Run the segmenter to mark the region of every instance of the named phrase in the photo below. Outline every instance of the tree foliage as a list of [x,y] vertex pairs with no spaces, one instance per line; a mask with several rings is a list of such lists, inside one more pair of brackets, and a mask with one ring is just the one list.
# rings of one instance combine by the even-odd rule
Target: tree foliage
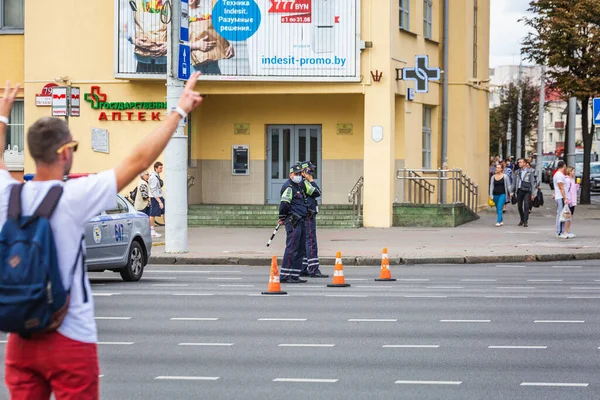
[[[518,110],[519,86],[518,81],[508,83],[501,88],[500,105],[490,110],[490,154],[496,154],[498,151],[498,140],[500,139],[503,144],[503,154],[507,156],[507,133],[509,120],[511,124],[512,142],[510,154],[514,156],[516,153],[517,142]],[[537,137],[537,131],[539,95],[539,89],[531,79],[527,77],[522,79],[521,83],[521,87],[523,91],[522,116],[522,126],[521,145],[525,156],[526,143],[535,148]]]
[[584,149],[584,168],[580,204],[590,204],[590,157],[593,135],[589,128],[588,110],[590,99],[600,92],[600,0],[535,0],[530,2],[529,10],[533,15],[522,20],[533,30],[523,41],[522,53],[530,60],[538,64],[548,66],[548,75],[553,86],[569,97],[576,97],[581,101],[582,115],[582,130]]

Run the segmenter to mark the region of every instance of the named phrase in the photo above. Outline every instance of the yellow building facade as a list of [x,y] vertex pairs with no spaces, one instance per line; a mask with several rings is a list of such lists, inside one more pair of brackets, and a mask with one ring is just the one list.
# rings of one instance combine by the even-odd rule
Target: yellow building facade
[[[285,180],[290,163],[309,159],[318,165],[318,178],[323,191],[322,204],[348,204],[348,193],[360,177],[364,177],[364,227],[391,227],[392,208],[402,189],[396,175],[399,168],[441,168],[442,112],[442,80],[429,82],[428,93],[408,94],[416,82],[399,79],[404,68],[415,67],[415,56],[427,54],[430,67],[442,68],[443,32],[443,0],[356,0],[356,79],[258,79],[227,78],[225,71],[219,80],[202,80],[196,88],[205,96],[203,104],[191,114],[187,128],[189,152],[188,173],[196,179],[189,193],[189,204],[278,204],[279,188]],[[42,104],[46,84],[69,85],[80,88],[80,116],[68,118],[69,126],[80,145],[72,170],[76,173],[93,173],[113,166],[165,116],[165,80],[120,73],[120,53],[114,49],[124,40],[115,26],[120,20],[120,2],[96,1],[56,0],[52,2],[26,2],[24,6],[24,30],[20,33],[0,34],[0,47],[5,61],[0,66],[0,81],[24,82],[23,101],[25,128],[39,118],[51,114],[51,108]],[[461,168],[486,192],[488,181],[488,104],[489,0],[455,0],[449,11],[449,50],[448,81],[448,168]],[[234,146],[246,146],[249,152],[247,171],[235,175],[232,160]],[[24,173],[34,173],[35,167],[25,148]],[[316,20],[317,0],[298,0],[310,7]],[[98,100],[118,104],[113,108],[95,108]],[[263,23],[272,15],[263,13]]]

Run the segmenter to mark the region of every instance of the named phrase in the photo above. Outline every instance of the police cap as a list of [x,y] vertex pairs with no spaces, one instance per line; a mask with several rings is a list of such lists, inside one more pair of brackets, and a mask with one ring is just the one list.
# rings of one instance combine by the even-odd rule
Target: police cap
[[299,163],[301,167],[303,170],[309,168],[313,169],[313,170],[317,167],[310,161],[304,161],[300,163]]
[[294,164],[296,165],[292,165],[289,171],[289,173],[298,173],[302,172],[302,167],[298,164]]

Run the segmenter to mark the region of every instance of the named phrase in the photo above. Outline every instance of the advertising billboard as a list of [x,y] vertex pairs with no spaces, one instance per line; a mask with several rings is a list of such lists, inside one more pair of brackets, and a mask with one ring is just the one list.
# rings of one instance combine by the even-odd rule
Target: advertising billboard
[[[187,33],[191,50],[191,72],[202,71],[202,79],[214,80],[307,81],[360,81],[359,61],[360,63],[358,0],[186,0],[183,14],[187,21]],[[120,77],[149,77],[164,78],[166,72],[167,26],[172,14],[163,5],[163,0],[117,0],[117,36],[115,54],[115,76]]]

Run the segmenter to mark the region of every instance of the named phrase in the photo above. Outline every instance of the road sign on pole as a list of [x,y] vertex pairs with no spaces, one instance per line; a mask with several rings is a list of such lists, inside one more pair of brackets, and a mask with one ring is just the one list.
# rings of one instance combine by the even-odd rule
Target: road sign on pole
[[183,44],[179,44],[179,53],[178,72],[177,77],[181,80],[185,80],[189,79],[190,75],[191,63],[191,59],[190,46]]
[[594,98],[593,101],[593,106],[594,124],[596,125],[600,125],[600,98]]
[[185,42],[189,42],[189,0],[181,0],[181,12],[180,35],[180,41]]
[[69,102],[67,97],[68,95],[68,87],[61,87],[57,86],[52,88],[52,116],[68,116],[68,104]]

